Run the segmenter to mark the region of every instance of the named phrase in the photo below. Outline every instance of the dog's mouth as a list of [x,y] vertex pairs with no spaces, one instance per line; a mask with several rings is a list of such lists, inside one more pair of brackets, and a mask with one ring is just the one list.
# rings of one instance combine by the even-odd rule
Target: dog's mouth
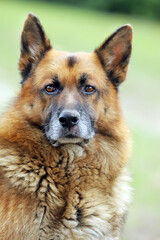
[[52,117],[50,120],[49,124],[46,124],[45,131],[46,136],[47,138],[54,147],[66,144],[74,144],[83,145],[88,143],[90,138],[91,139],[94,135],[94,129],[88,116],[87,120],[85,119],[83,119],[79,120],[79,122],[75,124],[73,121],[72,126],[68,127],[69,126],[63,126],[62,118],[61,121],[61,123],[57,117]]
[[70,134],[66,136],[58,139],[56,140],[51,140],[51,144],[55,147],[57,147],[61,145],[68,144],[74,144],[83,145],[88,143],[89,141],[89,139],[86,139],[75,136],[71,134]]

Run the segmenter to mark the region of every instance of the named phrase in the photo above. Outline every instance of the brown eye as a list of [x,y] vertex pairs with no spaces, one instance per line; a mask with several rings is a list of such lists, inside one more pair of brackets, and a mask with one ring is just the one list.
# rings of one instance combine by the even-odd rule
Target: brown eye
[[84,89],[86,93],[90,94],[95,92],[95,87],[91,86],[92,85],[88,85],[84,87],[86,88]]
[[45,88],[47,92],[51,92],[55,91],[55,88],[53,86],[49,85],[47,86],[45,87],[47,88]]
[[58,86],[55,85],[57,84],[50,84],[46,86],[45,85],[45,89],[46,93],[51,94],[56,94],[58,91]]

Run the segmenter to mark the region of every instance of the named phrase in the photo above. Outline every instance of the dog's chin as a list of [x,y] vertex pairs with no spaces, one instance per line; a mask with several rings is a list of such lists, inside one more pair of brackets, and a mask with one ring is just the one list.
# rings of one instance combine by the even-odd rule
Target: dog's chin
[[63,137],[65,138],[60,138],[56,140],[52,140],[51,143],[54,147],[56,147],[67,144],[73,144],[84,145],[88,143],[89,141],[89,139],[86,139],[75,137],[70,138],[72,137]]

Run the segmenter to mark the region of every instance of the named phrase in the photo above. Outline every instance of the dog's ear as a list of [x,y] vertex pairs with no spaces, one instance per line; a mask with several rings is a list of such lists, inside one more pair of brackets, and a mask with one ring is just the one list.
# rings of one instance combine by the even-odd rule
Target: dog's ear
[[126,74],[130,57],[131,53],[132,43],[132,29],[131,25],[125,25],[121,27],[115,32],[97,49],[95,51],[108,76],[110,80],[113,84],[116,89],[122,81],[123,82],[125,79]]
[[29,77],[33,70],[45,53],[47,51],[51,48],[49,39],[47,38],[43,29],[37,17],[31,13],[30,13],[27,18],[24,24],[24,26],[21,37],[21,50],[19,62],[19,68],[22,78],[22,82],[23,84],[28,77]]

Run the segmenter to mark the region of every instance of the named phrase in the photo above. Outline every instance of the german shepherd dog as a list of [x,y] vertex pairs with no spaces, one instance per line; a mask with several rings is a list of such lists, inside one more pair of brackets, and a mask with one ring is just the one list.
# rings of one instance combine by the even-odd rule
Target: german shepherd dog
[[19,68],[22,78],[20,91],[10,108],[1,118],[0,127],[0,240],[118,240],[125,221],[130,195],[129,179],[126,167],[130,151],[130,141],[129,134],[121,113],[118,101],[118,86],[125,78],[131,52],[132,29],[131,25],[124,25],[115,32],[99,47],[91,53],[80,52],[72,53],[54,50],[51,45],[37,17],[30,13],[25,21],[21,39],[21,52],[19,62]]

